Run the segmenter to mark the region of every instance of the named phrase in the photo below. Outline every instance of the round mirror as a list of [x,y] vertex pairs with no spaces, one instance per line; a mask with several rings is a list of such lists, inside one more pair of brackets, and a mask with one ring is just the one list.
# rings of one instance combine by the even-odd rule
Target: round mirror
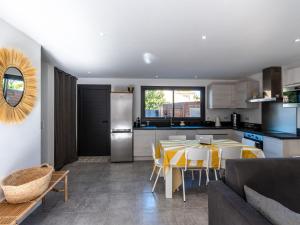
[[9,105],[13,107],[17,106],[20,102],[23,96],[25,85],[23,76],[21,72],[15,67],[9,67],[6,71],[3,78],[3,94],[4,98]]

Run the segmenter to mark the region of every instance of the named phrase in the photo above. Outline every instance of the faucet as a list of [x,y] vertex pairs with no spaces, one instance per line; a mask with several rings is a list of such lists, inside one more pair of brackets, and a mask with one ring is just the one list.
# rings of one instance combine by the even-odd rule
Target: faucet
[[[173,126],[174,125],[173,121],[173,117],[171,116],[169,116],[170,122],[170,126]],[[167,120],[168,116],[167,114],[164,114],[164,119]]]
[[174,125],[173,121],[173,117],[170,116],[170,126],[173,126]]

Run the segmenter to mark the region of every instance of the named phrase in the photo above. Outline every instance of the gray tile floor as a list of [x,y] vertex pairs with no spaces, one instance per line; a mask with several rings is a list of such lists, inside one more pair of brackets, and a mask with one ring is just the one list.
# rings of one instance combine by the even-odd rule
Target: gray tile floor
[[185,204],[182,199],[182,192],[175,193],[173,199],[165,199],[164,192],[163,177],[159,180],[155,194],[151,193],[152,183],[148,180],[151,172],[152,162],[140,162],[116,164],[104,163],[88,163],[76,162],[65,167],[70,170],[69,182],[70,198],[68,202],[63,203],[63,193],[51,193],[47,196],[45,205],[40,207],[25,220],[20,225],[65,225],[69,224],[76,225],[208,225],[208,213],[206,189],[203,184],[201,189],[197,186],[198,181],[191,182],[191,178],[187,177],[186,185],[187,187],[187,201]]

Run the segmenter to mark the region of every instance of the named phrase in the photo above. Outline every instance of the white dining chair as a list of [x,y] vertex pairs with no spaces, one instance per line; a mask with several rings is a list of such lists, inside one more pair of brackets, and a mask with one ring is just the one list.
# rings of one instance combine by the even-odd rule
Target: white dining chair
[[213,140],[213,135],[195,135],[195,140],[200,140],[204,138],[210,139]]
[[[185,172],[189,170],[199,170],[199,186],[201,183],[201,175],[202,169],[206,169],[206,185],[208,184],[209,180],[208,168],[209,164],[209,157],[210,153],[209,148],[203,147],[201,148],[187,148],[185,152],[185,159],[186,157],[185,163],[185,167],[181,169],[182,177],[182,178],[183,200],[186,201],[185,188]],[[199,167],[197,164],[198,161],[203,161],[202,167]]]
[[[202,143],[212,143],[214,137],[212,136],[214,135],[201,134],[203,135],[195,135],[195,140],[199,140],[201,144]],[[194,174],[192,170],[192,180],[194,180]],[[215,175],[217,181],[217,173],[215,169]]]
[[162,158],[156,158],[156,151],[155,146],[152,142],[152,156],[154,161],[153,170],[150,177],[150,182],[152,179],[156,169],[159,168],[154,184],[152,190],[152,192],[154,192],[158,179],[159,178],[163,167],[163,163]]
[[185,141],[186,139],[186,135],[171,135],[173,136],[169,136],[169,140],[181,140]]
[[219,164],[218,169],[226,169],[226,160],[229,159],[240,159],[242,156],[242,146],[229,146],[227,147],[221,147],[219,150]]
[[245,138],[242,138],[242,144],[245,145],[253,147],[256,147],[255,142],[255,141]]

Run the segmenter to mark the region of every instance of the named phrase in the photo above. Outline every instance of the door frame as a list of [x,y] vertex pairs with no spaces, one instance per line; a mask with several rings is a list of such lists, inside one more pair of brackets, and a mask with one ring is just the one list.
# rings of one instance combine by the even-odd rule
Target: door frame
[[110,129],[111,120],[111,116],[110,101],[111,85],[93,84],[77,84],[77,97],[78,95],[77,102],[77,133],[78,137],[77,142],[78,156],[80,156],[80,135],[81,135],[80,131],[81,117],[82,113],[81,110],[82,110],[81,106],[82,96],[80,93],[80,89],[84,89],[85,88],[89,89],[89,88],[101,90],[107,90],[108,92],[107,100],[108,104],[108,132],[107,139],[109,151],[109,157],[111,154],[111,140],[110,135],[111,127]]

